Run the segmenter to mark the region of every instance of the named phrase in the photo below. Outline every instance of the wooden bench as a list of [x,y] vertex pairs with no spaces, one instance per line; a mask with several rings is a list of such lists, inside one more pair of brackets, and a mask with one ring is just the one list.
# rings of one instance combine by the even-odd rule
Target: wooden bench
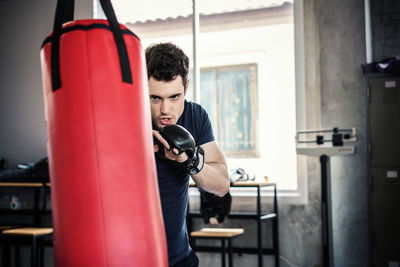
[[[53,231],[53,228],[44,228],[28,227],[23,228],[19,228],[3,230],[1,235],[2,243],[8,246],[14,246],[18,249],[20,245],[31,245],[31,265],[29,266],[35,267],[43,265],[43,250],[42,241],[44,237],[52,235]],[[18,259],[18,254],[15,252],[15,259]]]
[[225,245],[225,239],[228,243],[228,261],[229,267],[233,267],[232,252],[232,239],[242,235],[244,232],[244,228],[203,228],[198,231],[194,231],[190,233],[190,237],[192,238],[193,242],[194,250],[195,248],[195,238],[212,239],[221,239],[222,262],[222,266],[225,267],[226,265],[226,258],[225,254],[226,250]]

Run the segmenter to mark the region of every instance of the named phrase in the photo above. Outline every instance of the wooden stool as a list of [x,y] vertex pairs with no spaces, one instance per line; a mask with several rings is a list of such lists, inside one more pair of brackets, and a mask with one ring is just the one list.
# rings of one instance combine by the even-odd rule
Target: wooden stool
[[[23,244],[27,244],[31,246],[31,265],[29,266],[35,267],[39,266],[38,260],[40,260],[40,265],[43,265],[43,257],[42,248],[43,248],[41,243],[38,243],[46,236],[50,236],[53,232],[53,228],[34,228],[28,227],[26,228],[20,228],[4,230],[2,232],[1,238],[7,245],[12,246],[12,245],[17,246]],[[37,249],[39,244],[40,250]],[[38,250],[40,253],[38,258]]]
[[2,231],[5,230],[15,228],[15,226],[7,225],[0,225],[0,243],[2,250],[2,261],[1,266],[10,266],[9,257],[7,257],[5,256],[10,254],[10,252],[9,247],[5,245],[2,238],[1,239],[2,233]]
[[232,254],[232,239],[238,237],[244,233],[244,228],[203,228],[198,231],[191,232],[190,235],[193,239],[193,243],[195,248],[195,238],[212,239],[220,239],[222,247],[222,266],[224,267],[226,266],[225,251],[225,240],[229,241],[228,242],[228,261],[229,267],[233,267]]

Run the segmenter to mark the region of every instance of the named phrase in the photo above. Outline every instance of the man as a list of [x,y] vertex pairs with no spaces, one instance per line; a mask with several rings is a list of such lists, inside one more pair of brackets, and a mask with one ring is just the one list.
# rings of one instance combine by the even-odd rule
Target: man
[[[188,186],[189,176],[188,172],[198,186],[207,191],[219,196],[224,196],[229,190],[229,181],[225,158],[215,143],[210,121],[206,112],[201,106],[195,103],[186,101],[184,97],[188,89],[188,79],[189,59],[181,49],[170,43],[164,43],[151,46],[146,49],[146,56],[149,86],[151,112],[154,136],[164,147],[164,156],[156,155],[157,173],[164,220],[167,238],[169,265],[176,267],[187,267],[198,266],[198,259],[189,246],[188,235],[186,225],[186,215],[188,200]],[[158,129],[175,124],[180,125],[190,132],[196,143],[196,154],[200,153],[200,145],[204,152],[204,165],[189,171],[181,165],[188,160],[188,156],[185,152],[179,155],[177,148],[171,149],[170,145],[161,135]],[[153,148],[157,153],[160,148],[158,144]]]

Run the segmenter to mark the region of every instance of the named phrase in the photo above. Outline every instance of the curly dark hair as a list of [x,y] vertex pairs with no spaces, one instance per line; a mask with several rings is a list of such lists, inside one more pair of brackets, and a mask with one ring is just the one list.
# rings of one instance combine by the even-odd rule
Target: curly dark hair
[[148,78],[152,77],[159,81],[173,81],[179,74],[182,78],[184,87],[186,87],[188,76],[189,64],[189,60],[185,53],[177,46],[171,43],[160,43],[148,47],[145,51],[147,66],[147,70]]

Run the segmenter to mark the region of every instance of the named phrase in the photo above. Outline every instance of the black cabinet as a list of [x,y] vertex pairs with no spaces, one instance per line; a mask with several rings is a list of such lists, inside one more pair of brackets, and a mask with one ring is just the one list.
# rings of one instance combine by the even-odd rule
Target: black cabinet
[[400,217],[398,205],[400,202],[400,77],[377,73],[365,75],[366,82],[367,110],[368,168],[370,183],[370,213],[371,235],[371,251],[373,266],[389,266],[394,263],[397,267],[400,260]]

